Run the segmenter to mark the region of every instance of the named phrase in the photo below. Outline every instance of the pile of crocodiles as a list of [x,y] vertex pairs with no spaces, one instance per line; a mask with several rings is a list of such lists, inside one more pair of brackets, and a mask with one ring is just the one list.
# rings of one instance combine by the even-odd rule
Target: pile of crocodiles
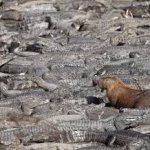
[[[133,98],[128,95],[128,92],[116,99],[106,90],[107,93],[100,91],[108,88],[98,83],[103,79],[110,78],[119,80],[118,82],[125,86],[143,93],[150,89],[150,0],[46,0],[0,0],[0,150],[150,150],[150,108],[140,107],[142,103],[135,105],[124,102]],[[123,97],[123,104],[118,100]],[[111,100],[113,105],[108,105]]]

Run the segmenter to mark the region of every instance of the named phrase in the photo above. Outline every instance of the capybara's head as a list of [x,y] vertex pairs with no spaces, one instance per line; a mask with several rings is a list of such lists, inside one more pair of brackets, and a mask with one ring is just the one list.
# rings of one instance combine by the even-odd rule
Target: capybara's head
[[103,93],[104,89],[105,90],[111,89],[115,87],[115,85],[116,85],[120,84],[120,80],[115,77],[103,77],[99,79],[98,85]]

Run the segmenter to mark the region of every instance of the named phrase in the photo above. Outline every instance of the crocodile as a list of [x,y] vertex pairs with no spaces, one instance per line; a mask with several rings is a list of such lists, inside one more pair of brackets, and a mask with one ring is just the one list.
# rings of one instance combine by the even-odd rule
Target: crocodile
[[139,110],[135,111],[132,115],[132,112],[128,112],[128,113],[126,112],[119,115],[115,118],[115,123],[114,121],[116,128],[117,129],[121,129],[132,128],[139,125],[149,125],[148,116],[149,118],[149,108],[148,110],[144,109],[146,110],[141,110],[140,112]]
[[114,36],[110,38],[110,41],[111,45],[115,46],[124,45],[125,45],[126,41],[131,39],[136,36],[136,32],[132,29],[127,29],[121,33]]
[[144,3],[144,2],[140,3],[133,3],[132,6],[122,8],[125,10],[128,10],[132,13],[133,17],[138,17],[139,18],[148,16],[147,17],[149,16],[149,7],[150,3],[148,2]]
[[4,56],[6,57],[2,56],[0,58],[0,67],[8,63],[14,59],[16,57],[12,55],[13,56]]
[[[62,127],[58,127],[53,125],[29,125],[31,126],[19,127],[21,128],[16,128],[9,130],[3,130],[0,132],[0,136],[1,140],[5,140],[9,141],[13,139],[16,136],[23,141],[23,143],[34,141],[46,140],[51,141],[58,141],[69,142],[69,141],[73,143],[82,142],[90,142],[88,141],[103,143],[105,144],[110,136],[115,136],[116,138],[114,141],[114,145],[117,145],[124,146],[139,139],[147,141],[149,140],[149,136],[133,131],[124,131],[124,130],[105,132],[98,132],[90,130],[82,131],[83,130],[73,131],[65,131]],[[24,138],[28,136],[28,140]],[[40,134],[43,136],[38,136]],[[45,139],[42,138],[45,137]]]
[[142,89],[140,90],[149,89],[150,87],[150,83],[149,85],[150,80],[149,76],[143,76],[133,75],[127,74],[123,74],[117,73],[119,74],[115,73],[111,72],[112,73],[107,73],[103,75],[95,75],[93,78],[93,86],[97,85],[96,84],[94,80],[98,80],[96,79],[106,77],[112,76],[120,78],[124,83],[128,84],[132,87],[136,89]]
[[135,37],[131,39],[129,39],[125,42],[129,45],[144,45],[144,44],[148,45],[150,43],[149,38],[149,32],[148,34],[140,35]]
[[[131,131],[133,132],[126,130],[127,131],[122,130],[106,132],[96,132],[88,130],[86,131],[82,131],[78,130],[80,131],[75,131],[67,132],[68,135],[69,133],[68,137],[70,137],[72,142],[76,143],[79,142],[83,141],[84,142],[92,141],[92,142],[96,141],[94,142],[104,143],[108,140],[109,136],[114,136],[116,137],[116,141],[115,139],[114,143],[116,145],[124,146],[132,142],[133,141],[135,141],[139,139],[147,140],[147,141],[149,140],[149,136],[147,135],[142,134],[137,132]],[[68,140],[70,140],[69,138]]]
[[96,53],[104,54],[106,53],[110,58],[110,60],[117,60],[129,58],[130,51],[131,52],[139,52],[144,58],[144,56],[146,57],[150,55],[149,50],[149,45],[132,46],[128,45],[125,45],[123,46],[112,46],[101,48],[101,51],[97,51]]
[[[59,116],[56,115],[51,117],[47,117],[47,118],[39,122],[42,123],[48,123],[59,124],[61,128],[63,125],[64,127],[65,129],[65,123],[63,124],[63,122],[76,121],[77,120],[81,120],[87,117],[84,115],[79,115],[73,114],[71,115],[57,115]],[[69,126],[68,129],[71,129]],[[67,131],[67,127],[66,125],[66,129]],[[72,128],[73,130],[73,127]]]
[[26,79],[27,79],[34,82],[40,87],[44,89],[49,91],[53,91],[58,88],[58,85],[53,83],[49,83],[44,80],[40,77],[38,76],[34,73],[29,73],[27,74],[26,75]]
[[105,74],[122,74],[139,75],[149,75],[149,57],[145,58],[132,58],[116,61],[112,61],[106,65],[101,69],[96,73],[102,75]]
[[12,79],[11,77],[7,79],[7,85],[9,90],[23,90],[33,88],[38,88],[38,85],[34,82],[30,80],[16,78],[15,80],[12,76]]
[[22,91],[18,90],[8,90],[8,87],[5,83],[1,82],[0,83],[0,91],[3,95],[7,97],[8,96],[13,96],[18,95],[24,93]]
[[37,103],[38,106],[42,101],[47,101],[47,99],[50,100],[54,94],[52,93],[45,92],[41,91],[43,92],[32,92],[24,93],[17,95],[12,96],[7,98],[2,98],[0,102],[0,106],[10,106],[12,105],[13,107],[13,104],[17,104],[26,103],[24,102],[31,104],[33,102]]
[[52,79],[57,81],[65,79],[79,79],[87,77],[89,74],[88,75],[88,70],[86,68],[72,67],[65,67],[61,68],[56,68],[51,71],[48,72],[43,74],[43,79],[46,80],[52,80]]
[[72,79],[68,80],[70,79],[63,80],[59,80],[59,83],[68,85],[72,87],[75,86],[81,86],[79,87],[88,86],[86,87],[91,86],[92,86],[92,80],[89,78],[84,78],[80,79],[73,79],[75,80]]
[[7,117],[8,119],[6,120],[16,122],[16,124],[19,124],[17,125],[21,124],[22,120],[24,122],[34,123],[37,124],[40,120],[40,118],[29,116],[27,116],[23,114],[9,112],[8,114],[7,112]]
[[49,138],[54,139],[57,138],[58,135],[57,134],[59,133],[55,127],[48,125],[30,125],[26,126],[23,126],[18,128],[14,128],[2,130],[0,132],[0,138],[1,142],[3,142],[5,146],[5,142],[9,142],[11,143],[16,137],[23,141],[24,143],[28,142],[26,140],[31,141],[37,139],[38,142],[38,138],[41,138],[36,135],[38,135],[43,133],[43,134],[47,135],[48,133],[54,135],[56,134],[57,136],[55,138],[53,137],[46,137]]
[[1,119],[6,117],[8,114],[9,113],[15,113],[18,114],[16,113],[20,114],[22,113],[22,112],[21,108],[17,107],[19,108],[9,107],[0,107],[0,111],[2,112],[0,116]]
[[66,150],[91,150],[95,149],[99,150],[103,149],[104,150],[106,149],[109,150],[113,149],[111,150],[120,150],[119,148],[115,149],[117,148],[107,148],[105,145],[101,144],[97,143],[99,144],[97,144],[93,142],[87,143],[81,143],[83,144],[77,143],[60,143],[50,142],[52,143],[47,142],[45,143],[41,143],[39,144],[37,143],[26,146],[24,146],[24,149],[27,150],[44,150],[55,149],[62,150],[62,148]]
[[2,93],[6,96],[10,96],[14,94],[14,95],[16,94],[20,94],[26,91],[23,90],[38,88],[42,88],[46,90],[52,91],[56,89],[57,87],[58,89],[58,85],[55,83],[52,82],[55,80],[49,80],[48,82],[42,79],[43,78],[39,76],[34,73],[27,73],[24,75],[19,75],[8,77],[7,76],[5,80],[3,77],[2,81],[4,81],[0,83],[0,88]]
[[74,131],[72,130],[78,130],[76,131],[80,130],[85,131],[88,129],[93,131],[97,131],[100,132],[98,131],[104,132],[104,130],[103,125],[101,121],[95,121],[83,119],[84,120],[75,120],[60,122],[59,125],[60,126],[64,128],[66,132],[68,130]]
[[10,61],[2,66],[0,67],[0,71],[6,73],[12,73],[17,74],[21,73],[26,72],[31,64],[32,64],[31,61],[27,61],[26,59],[23,60],[22,58],[18,58],[16,59],[15,59],[11,61]]
[[4,11],[4,13],[2,14],[0,19],[3,20],[12,20],[19,21],[23,19],[23,17],[20,12],[11,10],[7,10],[9,11]]

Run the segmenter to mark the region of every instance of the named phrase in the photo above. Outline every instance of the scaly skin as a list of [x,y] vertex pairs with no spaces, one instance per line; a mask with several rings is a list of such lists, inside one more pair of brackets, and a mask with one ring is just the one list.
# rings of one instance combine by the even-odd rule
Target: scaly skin
[[30,80],[34,82],[40,87],[44,89],[49,91],[53,91],[57,89],[58,87],[58,85],[52,83],[48,83],[42,79],[42,78],[38,76],[34,73],[30,74],[28,74],[26,75],[26,79]]

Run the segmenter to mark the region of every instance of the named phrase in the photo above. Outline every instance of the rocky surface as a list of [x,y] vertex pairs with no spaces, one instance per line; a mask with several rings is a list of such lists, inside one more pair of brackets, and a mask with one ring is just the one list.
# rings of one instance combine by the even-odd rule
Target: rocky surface
[[0,3],[0,113],[0,149],[5,150],[50,150],[48,149],[57,150],[99,150],[103,149],[110,150],[133,150],[150,149],[150,109],[124,109],[118,110],[107,105],[108,100],[104,93],[101,93],[99,88],[94,86],[93,79],[95,75],[102,76],[108,76],[112,75],[117,76],[126,83],[140,89],[150,89],[150,1],[142,0],[74,0],[1,0]]

